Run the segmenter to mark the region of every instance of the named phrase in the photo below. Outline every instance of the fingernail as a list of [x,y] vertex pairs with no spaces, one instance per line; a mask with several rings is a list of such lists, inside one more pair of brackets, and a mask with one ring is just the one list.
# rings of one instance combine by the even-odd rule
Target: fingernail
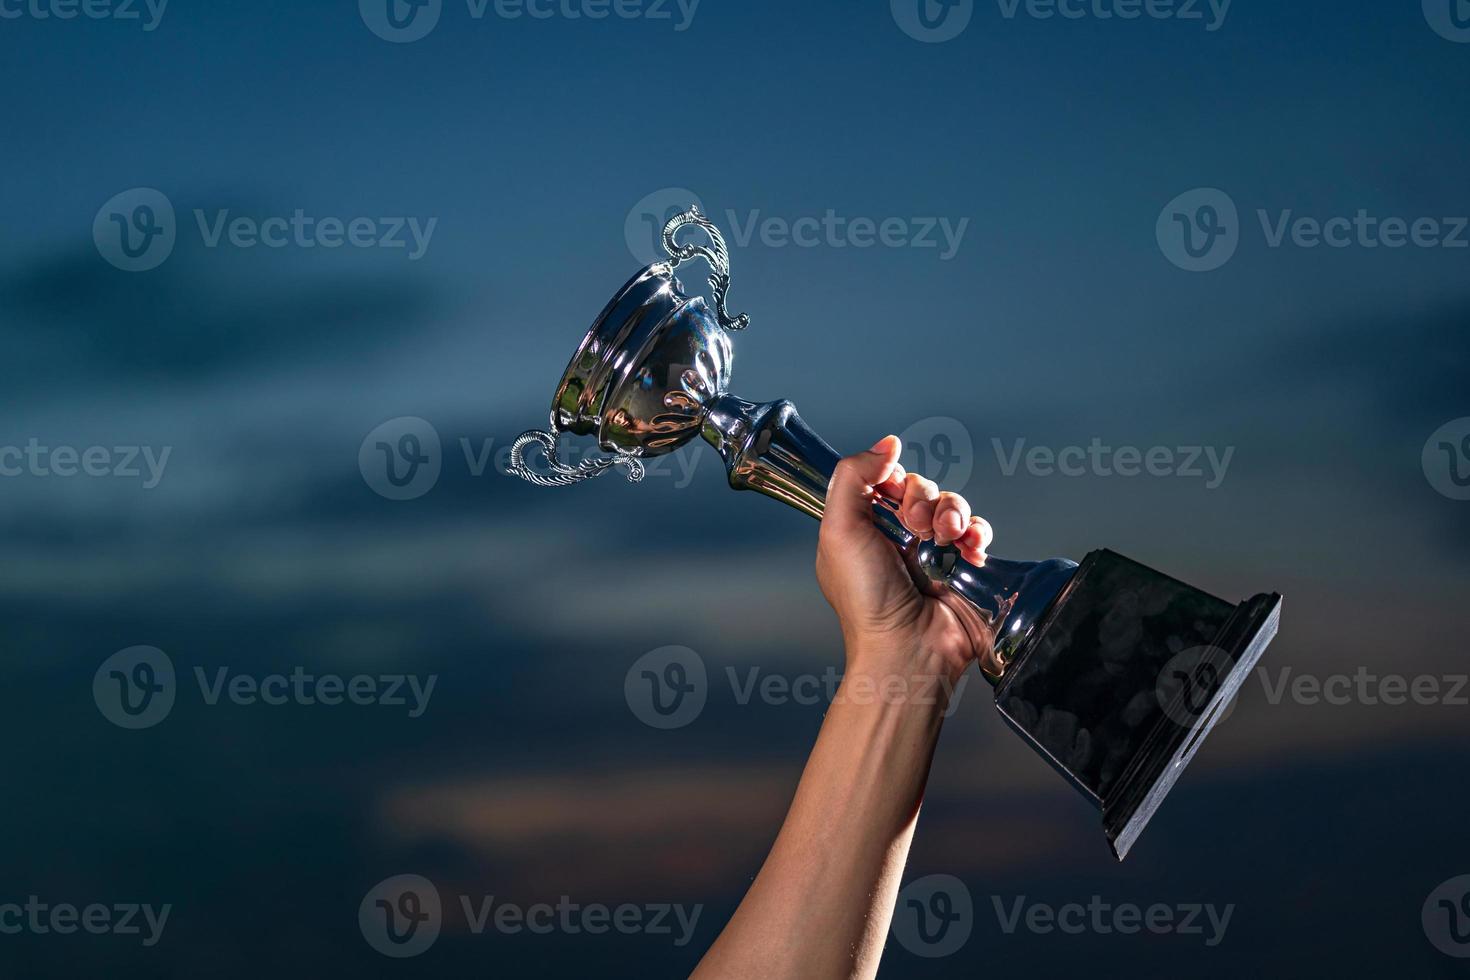
[[870,449],[869,452],[874,453],[878,452],[879,449],[891,436],[884,436],[877,441]]

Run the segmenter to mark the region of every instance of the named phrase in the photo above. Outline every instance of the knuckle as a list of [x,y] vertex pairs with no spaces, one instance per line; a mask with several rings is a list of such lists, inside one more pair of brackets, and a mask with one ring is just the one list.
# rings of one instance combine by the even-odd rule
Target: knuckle
[[835,486],[849,485],[857,479],[857,464],[851,457],[845,457],[839,460],[834,470],[830,485]]

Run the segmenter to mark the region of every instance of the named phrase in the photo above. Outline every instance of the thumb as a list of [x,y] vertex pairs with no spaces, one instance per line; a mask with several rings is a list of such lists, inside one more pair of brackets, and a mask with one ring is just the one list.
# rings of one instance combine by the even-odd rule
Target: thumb
[[838,529],[872,525],[872,492],[874,487],[880,486],[890,480],[899,469],[898,462],[903,445],[897,436],[888,435],[878,441],[869,451],[846,457],[839,461],[829,485],[823,523]]

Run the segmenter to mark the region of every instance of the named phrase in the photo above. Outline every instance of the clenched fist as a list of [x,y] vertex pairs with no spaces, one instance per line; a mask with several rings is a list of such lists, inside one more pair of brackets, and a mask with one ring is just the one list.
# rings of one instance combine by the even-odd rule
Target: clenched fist
[[899,438],[887,435],[869,451],[841,459],[830,483],[820,533],[816,567],[821,590],[838,615],[846,641],[849,669],[876,676],[908,676],[923,673],[955,681],[972,661],[989,655],[992,636],[967,603],[945,590],[933,596],[919,589],[893,543],[874,524],[872,510],[876,493],[897,503],[900,521],[914,534],[942,545],[954,544],[969,563],[983,565],[993,534],[988,522],[973,513],[967,501],[957,494],[940,491],[935,483],[917,474],[907,474],[898,463],[902,447]]

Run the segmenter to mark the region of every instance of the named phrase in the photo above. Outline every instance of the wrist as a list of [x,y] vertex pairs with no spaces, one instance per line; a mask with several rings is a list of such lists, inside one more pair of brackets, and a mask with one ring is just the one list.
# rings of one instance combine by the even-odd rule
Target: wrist
[[915,641],[896,641],[891,637],[848,638],[846,668],[837,696],[853,703],[922,708],[937,706],[943,713],[970,663],[925,649]]

